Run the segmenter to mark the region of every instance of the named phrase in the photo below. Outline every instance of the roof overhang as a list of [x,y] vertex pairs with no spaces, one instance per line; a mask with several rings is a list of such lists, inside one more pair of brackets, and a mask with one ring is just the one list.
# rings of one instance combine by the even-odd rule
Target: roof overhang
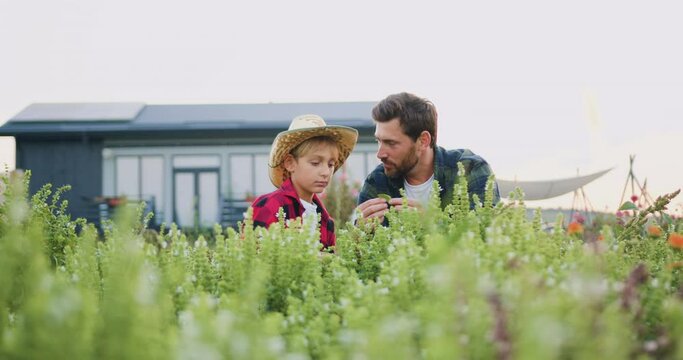
[[540,200],[553,198],[577,190],[607,173],[613,169],[611,168],[588,175],[561,179],[537,181],[515,181],[497,179],[499,190],[502,195],[506,195],[513,191],[518,187],[524,192],[524,200]]

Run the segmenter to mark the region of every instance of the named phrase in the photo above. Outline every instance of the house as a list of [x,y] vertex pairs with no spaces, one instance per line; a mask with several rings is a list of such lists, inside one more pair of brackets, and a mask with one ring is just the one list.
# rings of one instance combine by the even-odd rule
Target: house
[[14,136],[16,140],[16,169],[30,169],[32,173],[30,188],[31,194],[48,182],[56,186],[68,184],[73,188],[66,195],[72,215],[98,224],[124,198],[130,201],[144,200],[155,214],[155,224],[175,222],[183,227],[199,225],[210,226],[217,222],[227,226],[240,219],[250,197],[274,190],[267,173],[270,144],[278,132],[286,130],[292,118],[301,114],[312,113],[320,115],[330,124],[351,126],[359,131],[359,141],[346,166],[347,175],[354,180],[360,180],[378,164],[375,154],[374,125],[371,119],[372,102],[341,102],[335,103],[229,104],[203,105],[149,105],[141,103],[79,103],[31,104],[0,128],[0,135]]

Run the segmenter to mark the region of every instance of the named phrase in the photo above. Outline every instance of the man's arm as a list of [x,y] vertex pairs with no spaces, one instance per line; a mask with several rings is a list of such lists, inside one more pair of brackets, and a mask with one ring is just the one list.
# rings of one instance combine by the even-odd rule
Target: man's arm
[[[471,199],[472,199],[472,195],[476,194],[481,202],[483,202],[485,198],[486,186],[489,178],[493,173],[487,162],[482,161],[476,163],[470,170],[467,175],[468,191]],[[500,195],[497,183],[494,180],[493,199],[493,204],[499,203]],[[471,208],[475,204],[471,201]]]
[[377,190],[375,184],[371,183],[369,179],[366,179],[359,193],[357,201],[357,205],[359,205],[367,201],[368,200],[376,198],[378,194],[377,195]]

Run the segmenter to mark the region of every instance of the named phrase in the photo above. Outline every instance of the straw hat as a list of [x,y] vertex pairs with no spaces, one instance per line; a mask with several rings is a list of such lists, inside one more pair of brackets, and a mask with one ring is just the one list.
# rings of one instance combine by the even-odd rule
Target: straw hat
[[358,130],[345,126],[327,125],[322,117],[316,115],[309,114],[297,116],[293,119],[287,131],[280,132],[276,137],[271,148],[269,164],[269,176],[272,183],[279,189],[284,180],[284,159],[296,146],[311,138],[319,136],[326,136],[334,139],[337,143],[339,150],[339,160],[335,168],[335,172],[342,166],[352,151],[357,141],[358,135]]

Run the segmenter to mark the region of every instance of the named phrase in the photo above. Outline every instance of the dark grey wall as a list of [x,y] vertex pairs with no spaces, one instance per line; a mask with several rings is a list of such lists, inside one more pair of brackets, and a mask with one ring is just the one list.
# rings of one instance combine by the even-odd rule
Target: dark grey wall
[[16,138],[17,156],[17,168],[31,171],[30,191],[32,195],[46,183],[51,183],[55,189],[63,185],[71,185],[71,189],[62,197],[69,201],[69,211],[73,218],[84,217],[90,221],[97,223],[97,205],[93,202],[93,198],[102,194],[102,140],[94,140],[85,138],[70,139],[31,140]]

